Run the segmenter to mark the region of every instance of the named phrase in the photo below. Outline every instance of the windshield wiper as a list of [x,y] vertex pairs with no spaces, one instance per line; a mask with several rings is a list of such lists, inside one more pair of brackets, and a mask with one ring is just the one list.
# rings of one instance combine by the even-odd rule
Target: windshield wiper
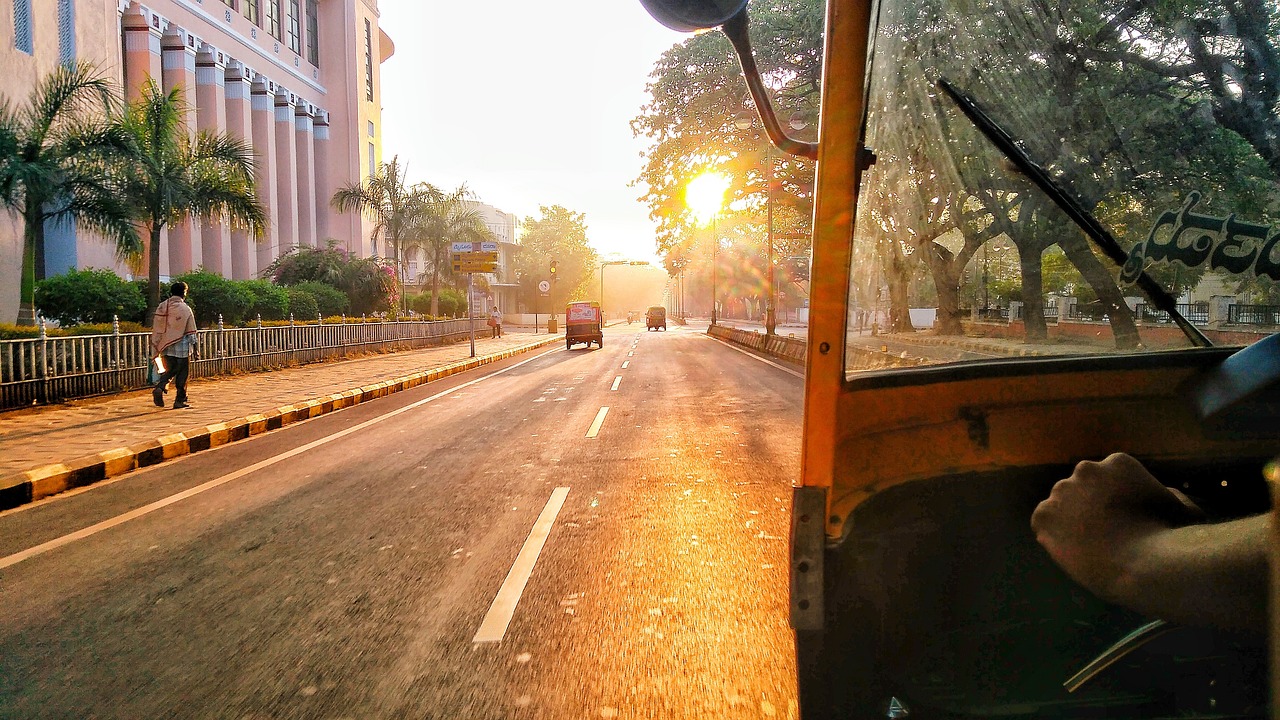
[[[1019,147],[1010,134],[997,124],[975,101],[945,78],[940,78],[937,83],[960,108],[969,120],[1028,178],[1038,187],[1110,258],[1119,266],[1124,266],[1129,256],[1104,226],[1051,176]],[[1171,296],[1143,270],[1138,277],[1136,285],[1156,308],[1167,313],[1196,347],[1212,347],[1212,342],[1197,328],[1177,311],[1176,300]]]

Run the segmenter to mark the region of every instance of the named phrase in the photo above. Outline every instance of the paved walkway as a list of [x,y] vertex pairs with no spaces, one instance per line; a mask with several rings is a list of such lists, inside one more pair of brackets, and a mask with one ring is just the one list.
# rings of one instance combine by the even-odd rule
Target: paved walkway
[[[198,380],[189,385],[191,408],[182,410],[155,407],[149,390],[0,413],[0,478],[173,434],[291,405],[466,360],[470,357],[469,342],[272,371]],[[477,356],[497,354],[551,338],[545,333],[508,332],[500,339],[476,338]],[[172,387],[165,400],[172,405]]]

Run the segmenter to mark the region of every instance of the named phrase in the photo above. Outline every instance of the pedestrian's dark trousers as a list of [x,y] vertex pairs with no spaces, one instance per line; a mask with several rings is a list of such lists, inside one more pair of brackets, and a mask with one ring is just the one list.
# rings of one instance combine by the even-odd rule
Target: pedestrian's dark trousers
[[160,376],[156,386],[163,392],[171,378],[176,388],[175,403],[184,403],[188,400],[186,388],[190,365],[188,357],[179,357],[164,355],[163,358],[166,369]]

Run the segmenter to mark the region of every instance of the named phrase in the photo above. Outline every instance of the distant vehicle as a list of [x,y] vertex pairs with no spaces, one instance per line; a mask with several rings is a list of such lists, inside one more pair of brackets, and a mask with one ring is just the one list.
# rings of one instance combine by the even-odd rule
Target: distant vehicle
[[571,349],[575,343],[585,343],[589,346],[594,341],[599,347],[603,347],[602,326],[602,319],[600,303],[592,301],[570,302],[566,308],[566,324],[565,331],[566,349]]
[[661,306],[653,306],[648,309],[646,313],[646,318],[647,330],[654,330],[660,328],[664,331],[667,329],[665,308]]

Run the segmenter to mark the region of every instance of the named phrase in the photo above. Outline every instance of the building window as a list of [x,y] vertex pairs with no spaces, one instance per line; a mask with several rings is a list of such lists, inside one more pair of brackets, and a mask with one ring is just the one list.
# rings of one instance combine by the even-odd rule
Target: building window
[[365,26],[365,51],[366,73],[366,99],[369,103],[374,101],[374,83],[372,41],[372,28],[370,20],[366,19],[364,24]]
[[58,16],[59,62],[65,65],[72,65],[76,58],[76,49],[74,0],[58,0]]
[[261,27],[260,6],[261,0],[244,0],[242,10],[245,17],[252,23],[257,26]]
[[317,0],[307,0],[306,7],[306,28],[307,56],[308,62],[314,66],[319,66],[318,11],[318,4]]
[[230,8],[235,9],[236,7],[236,0],[223,0],[224,4]]
[[376,174],[376,151],[374,143],[370,142],[367,147],[368,161],[368,175],[372,177]]
[[33,54],[33,34],[31,8],[31,0],[14,0],[14,9],[13,13],[14,25],[14,41],[16,49],[29,54]]
[[280,0],[265,0],[266,12],[266,28],[271,36],[278,40],[281,39],[280,6]]
[[301,54],[301,21],[300,4],[299,0],[289,0],[288,35],[288,43],[291,50],[295,53]]
[[368,137],[372,138],[375,137],[375,128],[374,124],[372,120],[367,121],[367,131]]

